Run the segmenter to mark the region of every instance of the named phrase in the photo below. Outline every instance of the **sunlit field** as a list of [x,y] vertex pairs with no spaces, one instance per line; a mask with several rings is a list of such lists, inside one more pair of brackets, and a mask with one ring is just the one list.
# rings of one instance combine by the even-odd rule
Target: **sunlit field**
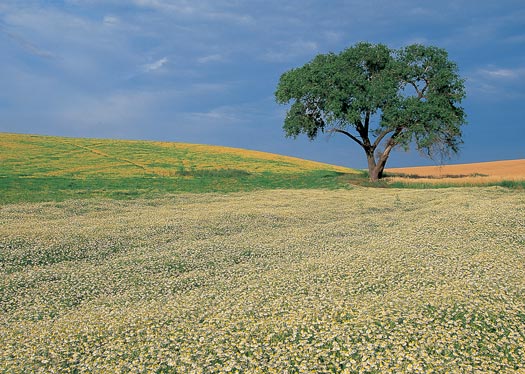
[[419,167],[397,168],[387,169],[387,174],[394,175],[387,178],[388,182],[392,184],[398,183],[407,185],[422,184],[432,187],[438,185],[467,186],[478,186],[498,184],[509,187],[519,187],[523,188],[525,185],[525,159],[512,160],[465,164]]
[[346,188],[348,184],[345,178],[349,175],[359,175],[357,170],[268,153],[234,148],[182,143],[171,143],[144,141],[70,138],[0,133],[0,204],[32,201],[36,202],[98,197],[120,199],[131,199],[139,197],[158,197],[167,193],[190,192],[229,192],[284,188]]
[[525,194],[502,188],[453,188],[442,190],[373,189],[357,187],[352,190],[276,190],[223,194],[180,194],[145,200],[86,199],[57,202],[7,204],[0,207],[0,372],[13,373],[192,373],[232,372],[245,373],[432,373],[511,373],[525,370]]
[[5,173],[22,176],[41,177],[57,176],[76,177],[85,177],[106,175],[121,178],[132,176],[175,176],[193,171],[224,169],[240,169],[246,172],[268,172],[281,173],[317,170],[328,170],[344,172],[351,172],[351,169],[280,155],[242,149],[217,146],[170,142],[164,142],[56,137],[19,134],[0,133],[0,158]]

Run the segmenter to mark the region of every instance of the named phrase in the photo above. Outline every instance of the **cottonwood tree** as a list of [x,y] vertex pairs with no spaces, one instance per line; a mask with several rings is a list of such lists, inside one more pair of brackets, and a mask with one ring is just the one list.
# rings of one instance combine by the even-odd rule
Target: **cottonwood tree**
[[312,140],[323,132],[340,133],[357,143],[366,154],[370,179],[374,181],[382,178],[384,169],[392,150],[398,148],[406,151],[413,145],[418,151],[432,158],[447,156],[458,152],[462,139],[461,126],[465,124],[465,113],[460,104],[465,95],[464,80],[459,76],[457,65],[448,59],[448,54],[444,49],[416,44],[395,51],[382,44],[359,43],[337,54],[331,53],[318,55],[310,62],[301,67],[286,72],[280,78],[275,95],[277,103],[285,104],[292,103],[287,113],[283,127],[287,136],[296,137],[300,134],[306,134]]

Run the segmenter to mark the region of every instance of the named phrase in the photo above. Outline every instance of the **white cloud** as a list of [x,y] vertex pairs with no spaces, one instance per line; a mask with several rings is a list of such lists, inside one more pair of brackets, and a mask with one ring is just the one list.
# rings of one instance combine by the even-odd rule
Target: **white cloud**
[[13,7],[5,17],[5,24],[9,26],[9,37],[21,47],[33,54],[42,57],[50,58],[55,57],[55,66],[67,73],[64,78],[84,80],[92,82],[92,77],[100,78],[104,75],[111,78],[115,76],[109,67],[119,66],[119,72],[132,69],[138,65],[136,53],[129,49],[128,41],[131,35],[137,34],[128,28],[117,27],[101,27],[102,22],[106,26],[110,23],[121,22],[114,16],[108,15],[102,19],[93,19],[77,14],[67,12],[54,7]]
[[120,22],[120,21],[117,17],[106,15],[103,19],[103,24],[106,26],[115,26],[119,24]]
[[164,57],[152,63],[143,65],[143,68],[145,72],[151,72],[156,71],[160,69],[168,62],[168,58],[166,57]]
[[253,17],[249,15],[230,10],[231,11],[215,10],[218,9],[224,8],[225,3],[217,0],[211,1],[202,1],[198,3],[192,1],[182,0],[167,2],[169,1],[157,0],[133,0],[134,4],[139,7],[148,8],[164,13],[168,13],[175,14],[187,17],[200,18],[223,21],[234,22],[242,24],[249,24],[254,22]]
[[479,95],[496,99],[515,99],[525,97],[521,83],[525,78],[525,68],[507,68],[492,66],[485,68],[480,68],[467,75],[467,94]]
[[432,17],[436,15],[436,12],[433,10],[428,8],[420,7],[422,6],[417,6],[411,9],[410,9],[408,13],[413,16],[422,17],[427,17],[432,16]]
[[163,100],[166,93],[162,92],[158,93],[150,92],[124,92],[114,92],[104,96],[98,95],[97,96],[80,94],[75,94],[70,98],[66,100],[68,105],[63,105],[60,115],[60,122],[66,124],[79,130],[86,130],[98,128],[122,128],[136,124],[147,120],[152,110]]
[[197,95],[213,93],[221,92],[225,92],[232,87],[232,83],[194,83],[185,89],[186,94],[193,94]]
[[297,40],[289,43],[282,42],[275,48],[266,52],[261,56],[263,60],[271,62],[286,62],[294,59],[295,57],[312,55],[311,57],[319,51],[319,46],[316,42],[312,41]]
[[520,77],[525,75],[525,69],[520,68],[518,69],[492,68],[494,69],[483,69],[479,70],[480,74],[488,77],[495,78],[512,79]]
[[72,15],[56,9],[48,8],[29,7],[14,10],[6,16],[6,22],[14,27],[21,29],[40,37],[44,37],[59,40],[68,40],[81,34],[85,37],[84,32],[91,32],[95,31],[95,27],[99,27],[99,24],[93,24],[87,19]]
[[340,32],[334,31],[326,31],[322,34],[324,35],[324,39],[329,43],[338,43],[342,41],[344,36],[344,34]]
[[264,116],[268,114],[266,111],[260,109],[263,104],[267,104],[269,102],[273,103],[273,97],[269,100],[265,100],[234,105],[226,105],[210,108],[209,110],[196,112],[187,112],[183,114],[184,120],[187,123],[214,125],[220,126],[224,125],[228,126],[231,125],[235,126],[239,124],[248,124],[253,122],[256,117]]
[[206,63],[215,62],[221,62],[225,60],[225,58],[223,55],[219,54],[213,54],[205,56],[204,56],[197,58],[197,62],[202,64]]
[[190,14],[196,11],[195,7],[183,2],[182,4],[178,3],[179,4],[169,3],[164,1],[156,0],[134,0],[133,3],[138,6],[152,9],[164,12],[173,12]]
[[234,123],[240,121],[240,118],[236,112],[232,111],[228,108],[218,108],[205,112],[196,112],[188,113],[188,117],[199,120],[206,120],[218,123],[218,124],[222,124],[225,122]]
[[39,47],[34,44],[20,35],[10,31],[6,28],[0,25],[0,33],[2,33],[9,37],[13,41],[19,46],[28,52],[36,56],[46,58],[56,58],[55,54]]
[[525,43],[525,34],[516,34],[518,35],[513,35],[505,38],[504,40],[506,43],[515,44],[521,44]]

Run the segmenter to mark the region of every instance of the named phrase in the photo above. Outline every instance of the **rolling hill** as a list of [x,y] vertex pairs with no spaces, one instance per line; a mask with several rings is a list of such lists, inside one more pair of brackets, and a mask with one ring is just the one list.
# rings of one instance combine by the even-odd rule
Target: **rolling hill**
[[273,188],[325,188],[342,187],[341,175],[358,172],[352,169],[263,152],[234,148],[196,144],[142,141],[72,138],[0,133],[0,176],[2,183],[0,188],[2,202],[59,200],[78,197],[104,196],[111,197],[145,196],[168,192],[206,192],[213,191],[226,192]]
[[525,185],[525,160],[501,161],[487,163],[387,169],[388,178],[375,186],[367,182],[366,173],[353,169],[264,152],[220,146],[171,142],[74,138],[20,134],[0,133],[0,204],[21,202],[58,201],[75,198],[105,197],[123,199],[139,197],[152,198],[168,193],[236,192],[267,189],[338,188],[350,188],[354,185],[407,188],[428,188],[466,186],[500,186],[523,189]]

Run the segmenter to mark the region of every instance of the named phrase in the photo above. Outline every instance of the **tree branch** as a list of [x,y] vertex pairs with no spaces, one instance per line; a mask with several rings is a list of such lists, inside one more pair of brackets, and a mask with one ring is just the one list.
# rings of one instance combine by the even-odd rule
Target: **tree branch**
[[356,137],[350,133],[346,131],[341,129],[334,128],[328,131],[331,132],[337,132],[345,135],[349,137],[354,141],[364,148],[364,145],[362,141],[361,141]]
[[418,99],[419,99],[423,98],[424,94],[423,93],[426,88],[427,87],[425,87],[422,92],[418,87],[415,82],[411,81],[409,83],[413,86],[416,91],[417,95],[418,95]]
[[415,83],[416,82],[410,81],[409,84],[412,85],[416,92],[419,98],[421,97],[421,93],[419,89]]
[[389,152],[396,144],[395,140],[394,139],[400,134],[403,129],[401,126],[398,126],[390,138],[387,143],[387,147],[385,148],[389,148]]
[[421,92],[423,96],[421,97],[425,97],[424,94],[425,96],[425,92],[429,86],[430,83],[428,79],[424,79],[425,83],[425,87],[423,88]]
[[395,130],[394,134],[391,137],[388,142],[390,143],[388,144],[392,143],[395,138],[400,134],[403,129],[403,127],[402,126],[398,126]]
[[363,124],[361,120],[359,120],[356,125],[356,128],[360,135],[362,135],[363,131],[364,131],[364,127]]
[[[378,164],[385,164],[387,159],[388,159],[389,155],[392,150],[396,145],[396,143],[394,139],[400,134],[403,128],[401,127],[397,127],[392,135],[388,140],[386,146],[384,150],[380,156],[378,162]],[[382,133],[383,137],[389,133]]]
[[374,149],[377,148],[377,147],[384,138],[387,135],[393,131],[395,130],[384,130],[376,139],[374,142],[373,147]]

